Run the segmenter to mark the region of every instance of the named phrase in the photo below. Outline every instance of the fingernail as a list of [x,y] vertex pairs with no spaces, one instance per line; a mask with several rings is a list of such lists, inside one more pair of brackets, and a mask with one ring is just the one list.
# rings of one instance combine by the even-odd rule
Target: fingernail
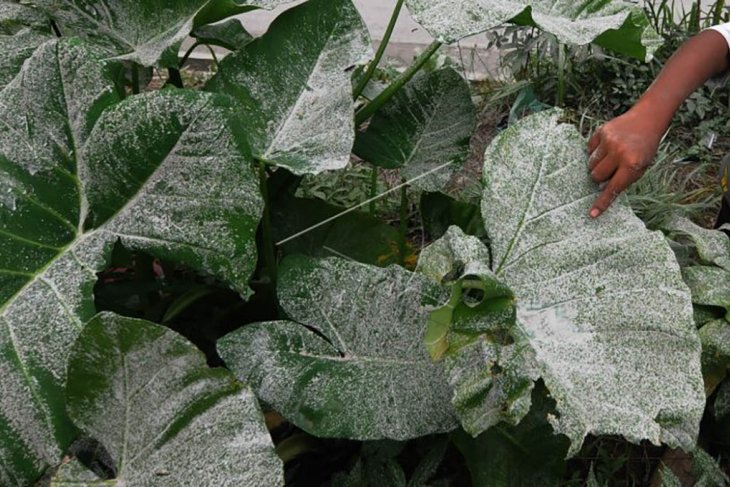
[[590,216],[593,218],[597,218],[600,214],[600,210],[593,208],[590,212]]

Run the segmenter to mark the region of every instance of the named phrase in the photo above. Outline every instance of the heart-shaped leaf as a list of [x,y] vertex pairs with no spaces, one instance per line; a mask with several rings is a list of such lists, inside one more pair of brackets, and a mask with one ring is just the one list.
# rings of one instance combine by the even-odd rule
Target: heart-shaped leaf
[[38,46],[52,38],[50,20],[39,12],[25,5],[21,5],[13,0],[0,1],[0,52],[4,53],[0,59],[0,90],[16,76],[24,61],[30,57]]
[[43,11],[60,23],[67,33],[86,37],[105,48],[111,56],[135,62],[144,66],[177,67],[179,47],[195,26],[196,17],[209,4],[209,0],[174,0],[163,2],[142,2],[134,0],[115,0],[111,2],[100,0],[27,0],[28,3]]
[[[69,359],[66,393],[69,415],[78,427],[105,446],[114,464],[114,485],[253,485],[270,486],[283,485],[282,464],[276,455],[261,412],[252,391],[236,381],[232,374],[224,369],[207,368],[205,356],[183,337],[167,328],[144,321],[103,313],[88,322],[73,346]],[[75,485],[109,485],[109,480],[94,478],[93,474],[80,470],[76,468],[62,467],[52,484],[56,487]]]
[[563,43],[584,45],[592,42],[612,50],[641,59],[649,60],[662,43],[661,39],[651,27],[640,5],[621,0],[590,0],[579,2],[570,2],[554,0],[407,0],[408,7],[415,19],[435,37],[443,42],[452,43],[470,35],[486,31],[509,21],[522,25],[536,26],[554,35]]
[[358,134],[354,150],[358,156],[378,166],[391,169],[400,167],[403,178],[409,180],[432,171],[430,175],[412,183],[415,187],[428,191],[438,191],[445,187],[453,174],[465,160],[468,154],[470,139],[476,125],[476,116],[468,82],[452,68],[445,68],[432,72],[422,73],[407,84],[375,114],[365,132]]
[[223,22],[201,26],[193,31],[192,36],[196,38],[199,43],[217,45],[232,51],[241,48],[253,40],[253,36],[246,30],[238,19],[232,18]]
[[314,173],[345,167],[349,161],[354,138],[354,103],[352,98],[351,69],[367,60],[372,52],[368,32],[351,0],[311,0],[281,14],[265,34],[221,62],[219,72],[207,85],[207,90],[231,94],[243,105],[242,129],[248,134],[254,157],[263,161],[285,167],[297,174]]
[[117,78],[114,67],[99,60],[101,55],[75,40],[45,43],[26,63],[20,73],[0,94],[0,260],[0,391],[0,485],[26,485],[33,482],[48,465],[55,464],[76,433],[66,416],[62,390],[69,350],[84,322],[94,314],[92,288],[114,242],[120,240],[125,246],[174,260],[220,277],[244,294],[256,260],[254,237],[262,205],[250,162],[242,157],[230,100],[208,94],[171,90],[135,97],[109,108],[120,99],[112,80]]
[[291,256],[283,261],[280,278],[279,299],[288,316],[293,320],[249,325],[223,338],[219,343],[220,354],[236,374],[252,384],[259,397],[304,430],[319,436],[361,439],[405,439],[453,429],[457,424],[450,403],[451,391],[440,368],[430,361],[422,343],[428,308],[440,302],[444,297],[441,288],[419,275],[395,266],[384,269],[341,259],[314,260],[300,256]]
[[[572,125],[559,124],[560,111],[549,111],[530,116],[502,133],[486,150],[484,174],[488,175],[481,208],[490,238],[493,277],[509,287],[516,299],[516,320],[513,326],[503,319],[501,329],[509,331],[509,340],[483,332],[480,340],[496,347],[505,342],[510,352],[504,361],[497,355],[478,355],[469,348],[449,351],[458,365],[449,374],[471,385],[481,383],[484,387],[454,391],[463,400],[457,408],[463,418],[482,418],[477,413],[492,414],[495,421],[505,417],[492,411],[514,410],[516,414],[506,417],[513,422],[528,410],[514,406],[528,400],[526,386],[520,396],[504,386],[541,376],[555,402],[559,417],[550,418],[554,429],[572,439],[570,454],[576,454],[586,434],[620,434],[632,441],[648,440],[686,447],[693,445],[704,406],[699,341],[693,324],[691,301],[673,253],[661,234],[649,231],[621,201],[598,220],[588,218],[588,209],[597,192],[586,171],[585,142]],[[471,419],[463,424],[472,435],[483,431],[489,424]],[[465,366],[460,356],[472,357],[472,381],[463,377]],[[495,319],[485,303],[484,327]],[[485,266],[483,253],[474,253],[474,262]],[[462,267],[470,265],[467,252],[461,252]],[[521,380],[496,381],[508,374]]]

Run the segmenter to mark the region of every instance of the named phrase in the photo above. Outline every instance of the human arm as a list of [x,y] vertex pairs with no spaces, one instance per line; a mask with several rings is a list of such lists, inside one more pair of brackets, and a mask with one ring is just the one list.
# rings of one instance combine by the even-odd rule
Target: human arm
[[661,138],[668,128],[675,113],[689,95],[711,78],[729,69],[729,41],[717,30],[706,30],[684,43],[670,59],[652,85],[628,112],[608,122],[597,130],[588,142],[589,168],[593,180],[598,183],[605,183],[605,187],[590,209],[590,216],[596,218],[606,211],[619,194],[643,175],[656,154]]

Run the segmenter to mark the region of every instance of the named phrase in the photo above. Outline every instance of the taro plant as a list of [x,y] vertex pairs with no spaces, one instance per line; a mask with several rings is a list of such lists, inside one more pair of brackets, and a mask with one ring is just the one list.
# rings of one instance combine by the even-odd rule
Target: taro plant
[[[508,22],[535,24],[572,43],[596,41],[623,53],[645,57],[654,42],[644,16],[624,2],[595,2],[578,11],[541,2],[471,2],[406,1],[408,8],[438,39],[382,91],[368,89],[389,38],[373,54],[368,30],[351,0],[309,0],[283,12],[264,35],[254,40],[231,15],[286,3],[281,1],[189,0],[172,2],[1,0],[0,11],[0,287],[0,485],[295,485],[313,438],[329,438],[349,456],[325,482],[360,485],[388,478],[393,485],[424,485],[437,476],[457,445],[477,485],[497,484],[516,466],[514,448],[502,442],[504,435],[541,447],[528,457],[536,469],[530,479],[558,479],[589,433],[693,449],[704,404],[699,339],[692,322],[691,298],[669,245],[620,204],[598,222],[584,216],[595,190],[585,173],[584,140],[552,110],[529,118],[508,129],[487,151],[481,211],[439,193],[464,161],[476,120],[468,83],[454,69],[422,70],[441,44]],[[380,168],[400,169],[403,187],[423,191],[421,214],[437,240],[422,252],[416,270],[405,268],[407,219],[402,213],[398,231],[376,216],[295,196],[300,177],[346,168],[354,148],[356,155]],[[139,261],[148,263],[154,277],[132,291],[170,298],[153,322],[130,317],[130,297],[111,314],[103,291]],[[182,86],[180,44],[190,35],[196,43],[231,49],[201,91]],[[191,332],[180,323],[188,312],[213,294],[239,295],[246,319]],[[406,473],[397,460],[416,441],[424,455]],[[181,268],[194,284],[175,291],[162,285]],[[146,87],[151,72],[166,70],[168,82],[160,91]],[[497,462],[506,466],[500,477],[490,473]],[[215,322],[213,307],[202,310],[206,320]],[[405,2],[397,1],[391,28]],[[365,442],[358,452],[345,439]]]

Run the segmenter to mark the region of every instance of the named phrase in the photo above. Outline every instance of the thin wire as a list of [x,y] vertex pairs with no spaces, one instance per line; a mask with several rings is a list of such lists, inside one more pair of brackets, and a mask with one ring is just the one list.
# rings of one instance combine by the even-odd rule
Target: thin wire
[[451,162],[447,162],[435,168],[402,183],[378,195],[320,222],[290,236],[276,243],[275,245],[279,246],[298,238],[310,232],[345,215],[382,198],[391,193],[397,191],[406,186],[412,183],[451,165]]

